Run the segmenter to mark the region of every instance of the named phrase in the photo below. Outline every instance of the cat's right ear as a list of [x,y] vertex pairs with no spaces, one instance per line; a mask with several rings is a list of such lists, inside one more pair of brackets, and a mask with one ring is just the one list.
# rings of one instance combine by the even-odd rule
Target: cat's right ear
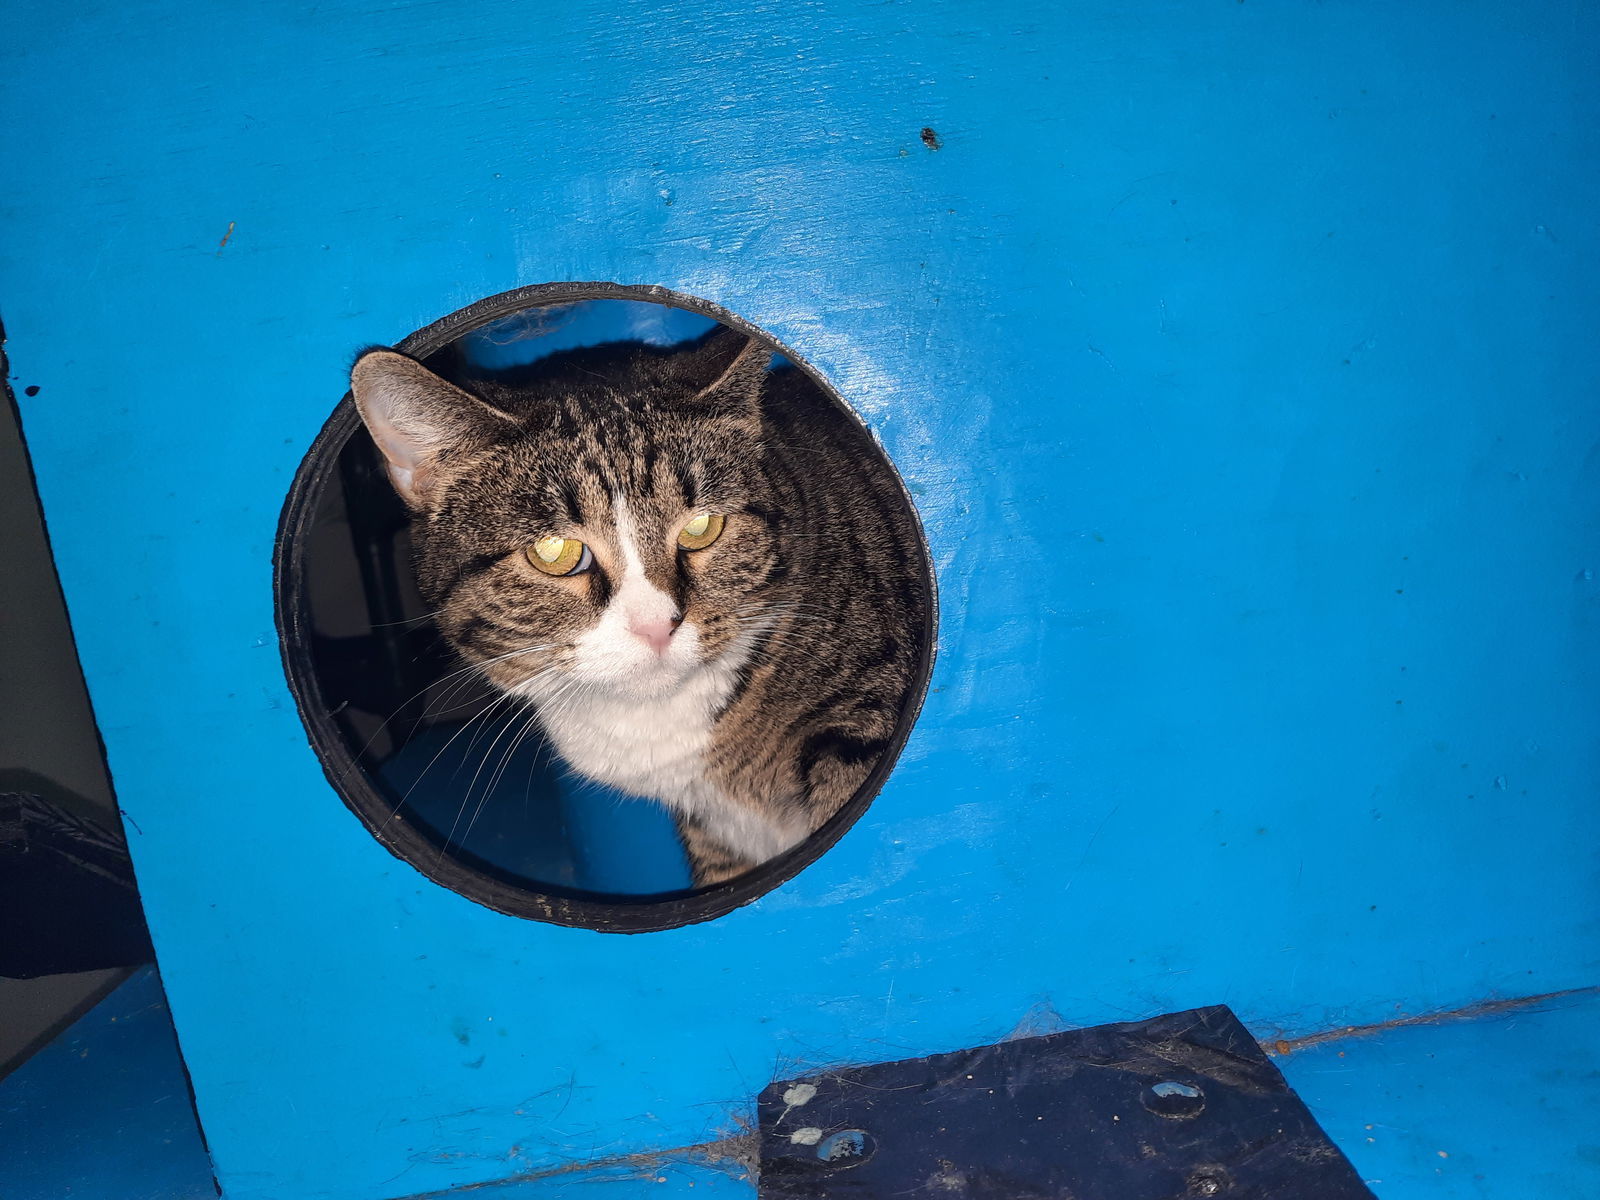
[[443,379],[413,359],[390,349],[374,349],[361,354],[351,370],[351,390],[358,412],[384,458],[390,479],[401,498],[411,509],[427,508],[441,456],[483,445],[515,422],[511,417]]
[[730,360],[721,365],[718,376],[686,402],[688,406],[705,414],[759,427],[761,420],[761,398],[764,379],[773,356],[771,347],[757,339],[726,329],[711,344],[719,350],[730,344],[739,347]]

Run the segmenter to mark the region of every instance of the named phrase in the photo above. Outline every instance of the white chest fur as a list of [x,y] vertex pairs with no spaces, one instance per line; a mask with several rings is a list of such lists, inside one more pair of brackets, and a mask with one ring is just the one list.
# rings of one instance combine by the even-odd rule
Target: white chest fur
[[759,862],[790,848],[804,838],[805,829],[781,824],[728,797],[707,776],[706,763],[715,719],[735,684],[745,653],[735,652],[695,672],[679,688],[659,697],[620,697],[608,691],[577,686],[536,705],[541,722],[563,758],[579,773],[625,792],[659,801],[679,812],[696,817],[713,837],[731,850]]
[[710,745],[713,717],[733,684],[714,669],[698,672],[680,688],[660,697],[624,697],[580,685],[538,706],[543,725],[567,762],[579,772],[597,781],[637,795],[658,799],[681,809],[692,810],[720,799],[705,777],[705,754]]

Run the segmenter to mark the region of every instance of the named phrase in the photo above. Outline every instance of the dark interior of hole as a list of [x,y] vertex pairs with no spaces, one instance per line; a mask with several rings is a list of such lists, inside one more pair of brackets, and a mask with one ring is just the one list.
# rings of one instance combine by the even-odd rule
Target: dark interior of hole
[[[523,887],[597,896],[647,896],[680,892],[690,886],[689,871],[671,814],[655,803],[613,791],[571,773],[541,735],[530,709],[506,703],[458,658],[434,627],[412,580],[407,511],[393,490],[370,438],[360,429],[345,444],[303,534],[304,593],[313,669],[325,706],[385,808],[371,820],[403,819],[432,843],[434,852]],[[650,302],[591,300],[527,310],[476,330],[425,360],[436,373],[463,383],[480,374],[520,367],[563,350],[627,340],[670,346],[693,341],[717,327],[709,317]],[[818,405],[835,403],[818,387]],[[773,369],[797,370],[777,357]]]

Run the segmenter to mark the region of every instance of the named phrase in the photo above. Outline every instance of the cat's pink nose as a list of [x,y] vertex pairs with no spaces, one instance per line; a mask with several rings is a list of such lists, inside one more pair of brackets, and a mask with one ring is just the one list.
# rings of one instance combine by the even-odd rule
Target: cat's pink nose
[[674,616],[670,618],[636,622],[631,622],[628,626],[630,633],[642,640],[659,656],[665,653],[676,629],[682,622],[682,616]]

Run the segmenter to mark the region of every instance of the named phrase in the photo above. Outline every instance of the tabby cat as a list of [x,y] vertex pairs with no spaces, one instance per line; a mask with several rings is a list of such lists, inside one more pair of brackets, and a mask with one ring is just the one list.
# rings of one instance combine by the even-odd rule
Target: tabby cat
[[351,370],[354,400],[410,513],[417,582],[446,639],[498,689],[532,705],[551,742],[572,768],[593,780],[670,806],[686,846],[696,887],[726,881],[802,842],[855,793],[886,750],[911,692],[925,640],[927,560],[902,492],[866,433],[794,367],[769,368],[771,348],[723,326],[685,348],[621,344],[561,352],[517,372],[454,383],[392,349],[366,351]]

